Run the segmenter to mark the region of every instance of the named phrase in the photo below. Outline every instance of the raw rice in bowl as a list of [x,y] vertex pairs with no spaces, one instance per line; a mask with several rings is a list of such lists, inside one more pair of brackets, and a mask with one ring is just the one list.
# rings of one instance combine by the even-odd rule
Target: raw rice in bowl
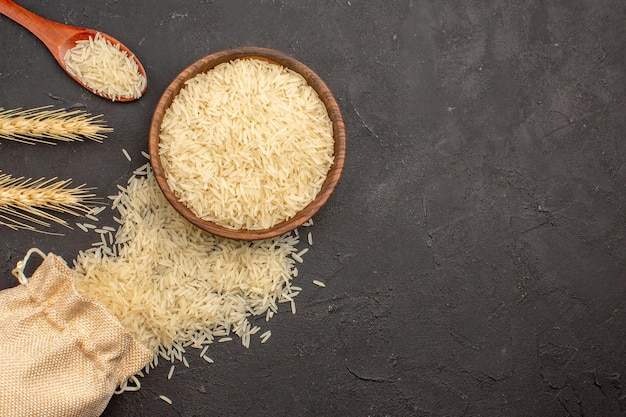
[[159,185],[170,202],[188,220],[211,233],[230,238],[252,240],[280,235],[302,224],[315,214],[332,193],[341,173],[345,154],[345,130],[338,106],[328,87],[312,70],[293,58],[278,51],[249,47],[215,53],[198,61],[180,74],[168,88],[160,100],[152,122],[149,142],[151,161]]

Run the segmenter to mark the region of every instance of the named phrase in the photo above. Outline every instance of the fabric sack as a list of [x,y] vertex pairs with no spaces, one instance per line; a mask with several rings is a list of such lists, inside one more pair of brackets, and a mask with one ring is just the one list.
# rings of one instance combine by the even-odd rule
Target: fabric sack
[[[51,254],[46,255],[36,249],[28,252],[24,260],[19,262],[14,274],[19,278],[20,285],[0,292],[0,417],[45,416],[100,416],[118,386],[126,386],[126,381],[142,369],[152,357],[152,353],[137,341],[104,307],[77,293],[74,284],[74,273],[59,256]],[[45,259],[31,277],[26,279],[23,272],[26,262],[33,253],[37,253]]]

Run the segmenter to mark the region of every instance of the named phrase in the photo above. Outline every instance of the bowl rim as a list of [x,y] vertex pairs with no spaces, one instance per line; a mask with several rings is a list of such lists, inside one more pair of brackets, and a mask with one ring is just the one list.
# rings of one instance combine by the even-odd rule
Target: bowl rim
[[[345,124],[337,101],[324,81],[309,67],[295,58],[281,51],[262,47],[246,46],[218,51],[201,58],[180,72],[170,83],[159,100],[154,111],[150,127],[148,143],[150,163],[159,187],[168,201],[179,214],[196,226],[212,234],[226,238],[241,240],[256,240],[276,237],[291,231],[312,218],[327,201],[334,191],[343,170],[345,161],[346,143]],[[290,219],[279,223],[270,228],[253,230],[247,229],[231,229],[200,218],[181,202],[168,185],[159,154],[160,128],[164,114],[187,81],[200,73],[206,72],[219,64],[242,58],[255,58],[281,65],[301,74],[312,88],[313,87],[324,104],[332,123],[334,144],[334,161],[316,198]]]

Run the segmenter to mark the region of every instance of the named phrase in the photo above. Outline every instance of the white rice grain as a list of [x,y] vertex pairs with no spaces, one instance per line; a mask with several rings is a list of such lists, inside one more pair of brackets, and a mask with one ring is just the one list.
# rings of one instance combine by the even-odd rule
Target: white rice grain
[[269,330],[260,335],[261,343],[264,344],[271,336],[271,330]]
[[99,206],[101,207],[96,207],[92,208],[89,212],[89,214],[96,216],[102,212],[106,209],[106,206]]

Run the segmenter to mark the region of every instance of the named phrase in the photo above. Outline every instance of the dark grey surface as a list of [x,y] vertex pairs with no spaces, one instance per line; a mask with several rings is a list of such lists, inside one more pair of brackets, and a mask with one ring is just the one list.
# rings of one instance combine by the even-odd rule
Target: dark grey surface
[[[46,147],[0,142],[0,170],[18,176],[71,178],[94,187],[105,198],[141,164],[152,110],[169,81],[188,64],[212,52],[234,46],[255,45],[284,50],[309,65],[325,79],[342,105],[348,133],[348,159],[342,182],[312,228],[315,242],[296,281],[303,287],[295,317],[284,310],[263,327],[274,334],[265,346],[254,342],[248,351],[235,342],[211,347],[213,366],[190,354],[191,369],[179,367],[169,382],[165,365],[144,378],[142,390],[113,398],[104,416],[387,416],[626,416],[626,283],[626,161],[624,145],[626,70],[626,3],[622,1],[573,0],[512,2],[400,1],[24,1],[20,4],[53,20],[99,29],[116,37],[136,52],[148,72],[149,88],[142,100],[128,104],[109,103],[88,93],[63,74],[42,44],[22,27],[0,17],[0,106],[29,108],[49,104],[102,113],[115,131],[104,144],[85,142]],[[71,260],[94,240],[77,229],[59,237],[0,229],[1,288],[16,285],[9,272],[30,246],[53,252]],[[325,280],[327,289],[314,287],[312,279]],[[157,398],[162,393],[174,401],[171,407]],[[126,148],[134,160],[128,164],[120,149]],[[101,223],[113,223],[107,210]]]

